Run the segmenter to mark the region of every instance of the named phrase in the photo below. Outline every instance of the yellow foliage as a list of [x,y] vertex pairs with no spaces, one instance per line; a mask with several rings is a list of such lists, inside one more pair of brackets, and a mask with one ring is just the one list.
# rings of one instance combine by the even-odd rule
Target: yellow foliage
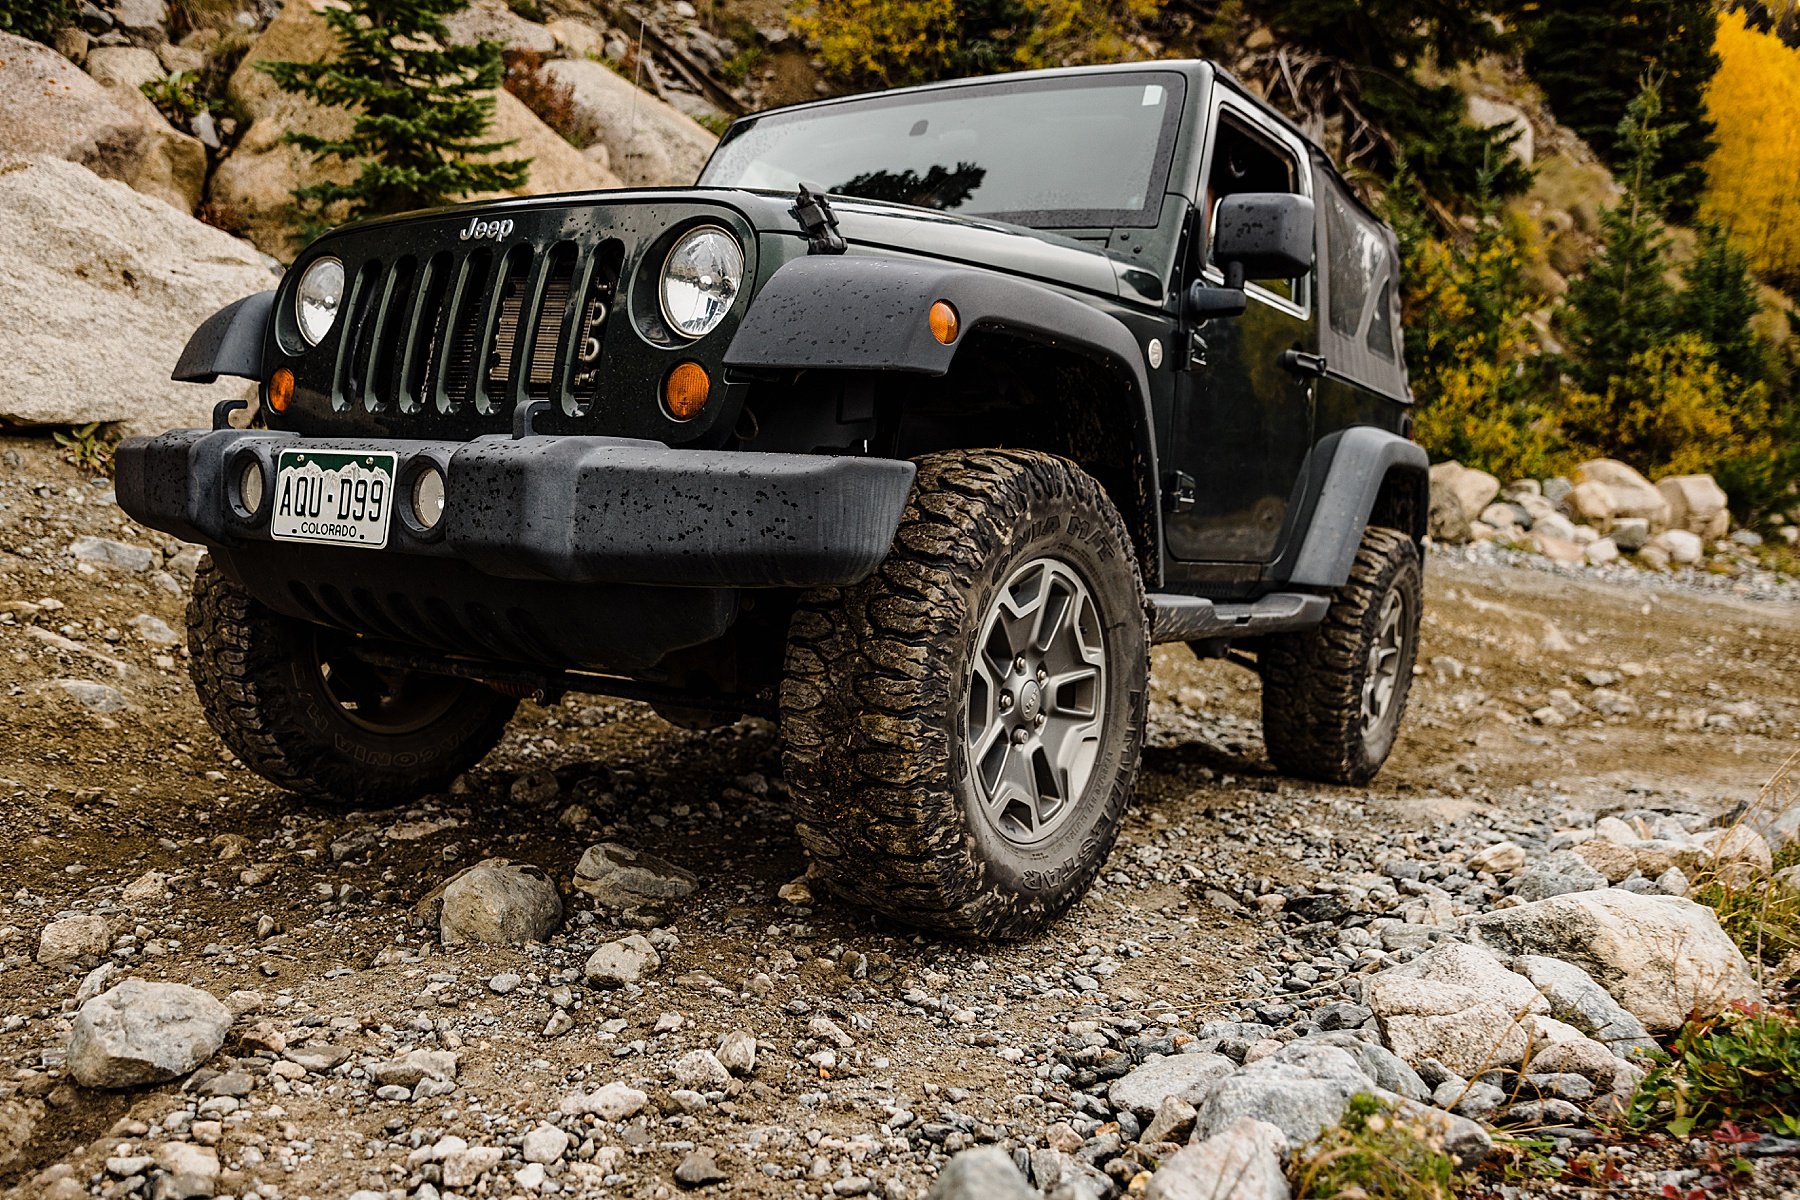
[[816,9],[795,14],[790,21],[799,34],[818,43],[827,73],[850,82],[896,86],[940,78],[951,58],[955,28],[955,0],[822,0]]
[[1767,459],[1773,454],[1772,421],[1766,383],[1745,384],[1718,368],[1703,339],[1685,332],[1634,357],[1627,378],[1614,381],[1614,392],[1629,388],[1629,398],[1574,391],[1568,397],[1563,417],[1572,428],[1609,430],[1608,444],[1580,446],[1583,454],[1616,454],[1627,458],[1647,473],[1658,476],[1716,472],[1724,462]]
[[1715,45],[1722,62],[1706,93],[1707,114],[1715,122],[1717,147],[1707,162],[1708,188],[1704,203],[1706,215],[1728,228],[1759,274],[1792,282],[1800,279],[1800,50],[1788,47],[1773,33],[1763,33],[1744,24],[1741,16],[1721,15]]
[[827,74],[843,82],[864,86],[893,87],[990,72],[1113,61],[1138,55],[1129,33],[1157,11],[1157,0],[1017,0],[1016,4],[972,7],[958,0],[819,0],[789,17],[793,29],[816,44]]

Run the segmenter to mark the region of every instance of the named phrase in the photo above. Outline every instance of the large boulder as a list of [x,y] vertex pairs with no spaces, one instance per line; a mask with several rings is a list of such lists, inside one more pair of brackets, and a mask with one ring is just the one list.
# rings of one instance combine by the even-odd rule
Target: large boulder
[[[277,257],[290,258],[299,248],[292,215],[293,194],[300,186],[325,180],[346,182],[358,172],[355,166],[331,160],[316,163],[311,155],[282,140],[289,130],[330,138],[346,136],[354,119],[347,110],[320,107],[302,97],[282,91],[256,64],[269,61],[322,61],[336,53],[336,38],[319,13],[326,0],[289,0],[244,57],[228,84],[229,96],[252,120],[234,151],[217,166],[207,196],[216,207],[229,212],[258,246]],[[510,92],[498,91],[490,138],[513,143],[486,157],[497,160],[532,159],[527,183],[512,194],[540,194],[618,187],[620,181],[543,124]]]
[[1537,954],[1578,965],[1651,1033],[1668,1033],[1680,1027],[1690,1013],[1712,1016],[1737,1001],[1756,1001],[1760,993],[1743,954],[1719,926],[1712,910],[1689,900],[1610,888],[1562,895],[1485,914],[1470,921],[1470,936],[1505,959]]
[[587,139],[601,145],[612,172],[630,186],[683,186],[693,184],[717,142],[717,137],[677,109],[641,91],[605,64],[588,59],[569,59],[550,62],[543,69],[548,78],[571,88],[573,105],[585,128]]
[[52,49],[26,39],[0,32],[0,148],[15,157],[46,156],[69,160],[191,213],[198,204],[206,175],[206,151],[199,141],[175,130],[146,98],[128,88],[107,89]]
[[1201,1142],[1183,1148],[1160,1164],[1144,1191],[1145,1200],[1286,1200],[1291,1194],[1282,1169],[1280,1156],[1287,1148],[1287,1138],[1276,1126],[1245,1116]]
[[1661,492],[1638,472],[1624,463],[1609,459],[1598,459],[1582,464],[1571,475],[1578,491],[1585,483],[1605,487],[1611,501],[1611,518],[1637,517],[1646,519],[1653,532],[1668,528],[1670,523],[1670,505]]
[[484,41],[498,42],[505,50],[549,55],[557,51],[557,39],[550,29],[515,14],[504,0],[474,0],[468,6],[445,19],[451,42],[460,45],[472,45]]
[[1460,1075],[1473,1076],[1494,1067],[1515,1065],[1523,1060],[1531,1045],[1525,1018],[1533,1014],[1548,1014],[1551,1005],[1528,980],[1510,971],[1487,948],[1453,942],[1426,952],[1411,962],[1373,975],[1364,986],[1364,1002],[1378,1018],[1385,1041],[1397,1056],[1415,1066],[1432,1059]]
[[213,404],[244,392],[242,380],[204,386],[170,381],[169,373],[198,322],[224,304],[275,286],[275,279],[253,247],[127,186],[55,157],[10,160],[0,153],[0,296],[9,297],[4,343],[9,365],[0,376],[0,421],[20,425],[69,425],[118,420],[136,432],[161,432],[171,427],[207,425]]
[[1657,482],[1656,488],[1668,504],[1670,527],[1686,531],[1713,540],[1724,537],[1729,530],[1728,496],[1710,474],[1667,477]]
[[1148,1061],[1113,1082],[1108,1090],[1108,1099],[1115,1110],[1131,1112],[1145,1121],[1153,1117],[1163,1102],[1171,1096],[1184,1098],[1190,1103],[1197,1102],[1212,1085],[1236,1069],[1236,1064],[1222,1055],[1206,1053],[1172,1055]]
[[1495,477],[1452,461],[1432,465],[1429,472],[1430,494],[1429,528],[1433,540],[1449,543],[1466,541],[1470,538],[1471,525],[1499,493],[1500,483]]
[[185,985],[129,979],[85,1003],[76,1014],[67,1053],[69,1072],[82,1087],[123,1088],[163,1082],[191,1072],[218,1051],[233,1020],[230,1011],[210,993]]

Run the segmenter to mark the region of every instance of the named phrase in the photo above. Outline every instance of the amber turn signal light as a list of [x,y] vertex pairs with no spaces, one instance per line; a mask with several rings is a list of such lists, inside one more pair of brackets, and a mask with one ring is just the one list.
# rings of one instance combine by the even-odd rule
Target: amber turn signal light
[[948,345],[954,342],[959,332],[959,318],[956,310],[948,301],[938,300],[931,305],[928,315],[928,323],[931,333],[940,343]]
[[670,415],[680,421],[692,420],[703,410],[709,396],[710,379],[705,369],[698,363],[687,361],[679,364],[670,371],[664,382],[664,404]]
[[275,413],[285,413],[291,401],[295,382],[294,373],[289,369],[284,367],[275,371],[270,381],[268,397],[269,406]]

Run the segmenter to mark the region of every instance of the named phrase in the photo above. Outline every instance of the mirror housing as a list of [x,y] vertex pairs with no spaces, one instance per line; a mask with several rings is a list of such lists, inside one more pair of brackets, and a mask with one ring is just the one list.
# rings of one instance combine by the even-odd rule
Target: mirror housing
[[1314,255],[1315,210],[1311,198],[1291,193],[1239,193],[1227,197],[1218,204],[1213,237],[1213,258],[1225,270],[1227,286],[1241,289],[1244,279],[1295,278],[1310,271]]

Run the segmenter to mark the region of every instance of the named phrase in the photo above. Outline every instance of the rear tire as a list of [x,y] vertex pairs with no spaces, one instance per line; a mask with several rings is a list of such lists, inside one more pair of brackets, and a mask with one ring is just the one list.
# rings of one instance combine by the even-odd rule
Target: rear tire
[[1335,592],[1324,622],[1309,630],[1266,638],[1258,652],[1262,683],[1262,727],[1269,758],[1283,773],[1324,782],[1361,785],[1371,780],[1385,763],[1396,739],[1416,660],[1422,599],[1422,572],[1416,545],[1404,534],[1391,528],[1367,528],[1347,582]]
[[799,834],[818,876],[839,895],[915,926],[978,936],[1024,935],[1046,925],[1088,889],[1115,841],[1135,780],[1145,725],[1148,631],[1141,579],[1124,525],[1099,484],[1069,461],[1038,452],[987,450],[924,455],[890,555],[873,577],[852,587],[817,590],[805,597],[793,618],[781,701],[784,768],[796,801]]
[[238,759],[267,780],[296,792],[351,807],[392,805],[445,789],[456,776],[479,762],[498,742],[518,703],[477,682],[414,673],[378,671],[345,652],[351,636],[273,612],[224,575],[208,557],[200,565],[187,611],[191,676],[209,724]]

